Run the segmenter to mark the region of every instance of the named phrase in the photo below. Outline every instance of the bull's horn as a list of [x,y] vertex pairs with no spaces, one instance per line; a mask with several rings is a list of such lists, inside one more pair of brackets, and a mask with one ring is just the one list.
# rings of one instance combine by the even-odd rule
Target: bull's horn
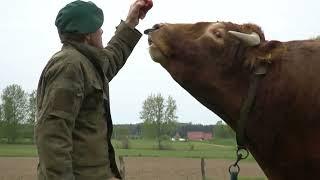
[[258,34],[254,32],[253,32],[250,34],[242,33],[235,31],[227,31],[231,34],[238,38],[242,41],[244,42],[250,46],[255,46],[260,44],[260,38]]

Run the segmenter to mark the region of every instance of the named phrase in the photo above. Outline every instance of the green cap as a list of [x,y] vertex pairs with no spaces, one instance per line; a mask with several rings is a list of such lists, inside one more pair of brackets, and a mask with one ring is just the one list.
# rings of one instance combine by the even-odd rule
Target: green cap
[[55,24],[57,27],[59,32],[62,33],[73,33],[84,34],[91,33],[95,32],[102,26],[104,19],[103,11],[92,2],[86,2],[79,0],[67,4],[64,8],[60,10],[56,18]]

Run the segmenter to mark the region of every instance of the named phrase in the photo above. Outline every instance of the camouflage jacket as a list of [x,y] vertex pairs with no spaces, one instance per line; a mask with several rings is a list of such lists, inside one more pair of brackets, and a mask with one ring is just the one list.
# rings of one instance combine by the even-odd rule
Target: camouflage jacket
[[115,161],[113,148],[110,141],[112,132],[112,123],[109,104],[108,82],[113,78],[125,63],[142,34],[136,30],[130,29],[123,21],[117,28],[115,35],[104,49],[98,49],[88,45],[72,42],[64,44],[61,51],[55,54],[50,60],[42,72],[39,82],[37,92],[37,121],[35,127],[35,138],[39,157],[38,174],[38,180],[105,180],[114,175],[119,178],[119,173]]

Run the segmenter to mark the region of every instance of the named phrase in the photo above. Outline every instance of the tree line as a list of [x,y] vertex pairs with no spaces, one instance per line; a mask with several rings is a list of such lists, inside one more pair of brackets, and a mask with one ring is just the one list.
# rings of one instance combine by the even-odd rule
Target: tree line
[[[187,123],[179,123],[177,113],[177,104],[173,97],[169,96],[165,98],[160,94],[151,94],[146,98],[142,104],[141,110],[138,115],[143,122],[141,123],[129,125],[115,125],[114,130],[113,138],[122,140],[125,142],[132,138],[134,139],[138,138],[153,139],[157,141],[159,148],[163,146],[162,141],[169,139],[177,134],[183,138],[187,138],[187,132],[192,131],[212,132],[215,137],[229,138],[234,136],[233,131],[226,125],[220,121],[215,125],[206,125]],[[0,143],[33,143],[36,108],[36,90],[27,93],[20,85],[12,84],[3,89],[1,93],[0,104]]]

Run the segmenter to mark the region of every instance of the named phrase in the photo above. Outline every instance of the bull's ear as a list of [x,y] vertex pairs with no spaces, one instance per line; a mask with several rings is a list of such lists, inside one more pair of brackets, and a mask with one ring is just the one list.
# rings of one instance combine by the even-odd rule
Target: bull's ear
[[259,49],[260,55],[260,56],[265,57],[271,58],[270,59],[270,60],[278,57],[286,51],[286,47],[285,46],[282,42],[272,40],[274,41],[268,41],[261,44],[258,49]]
[[248,65],[252,67],[258,63],[260,62],[264,62],[271,63],[278,58],[286,51],[286,47],[282,42],[278,41],[265,41],[260,44],[258,48],[255,48],[248,52],[245,63],[245,65]]
[[243,33],[235,31],[228,31],[228,33],[229,33],[236,37],[243,42],[249,46],[255,46],[259,45],[261,41],[260,42],[260,38],[258,34],[254,32],[250,33],[252,34]]

